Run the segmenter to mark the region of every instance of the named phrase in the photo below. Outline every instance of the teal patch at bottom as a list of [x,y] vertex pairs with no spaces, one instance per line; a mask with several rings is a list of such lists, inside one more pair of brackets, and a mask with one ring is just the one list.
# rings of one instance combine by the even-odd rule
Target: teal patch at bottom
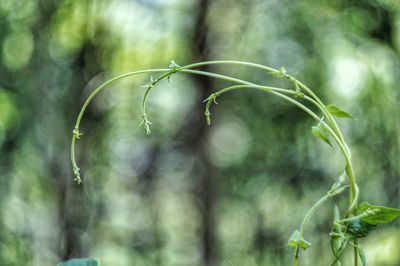
[[58,263],[57,266],[99,266],[99,262],[93,259],[87,258],[81,258],[79,259],[72,259],[62,262]]

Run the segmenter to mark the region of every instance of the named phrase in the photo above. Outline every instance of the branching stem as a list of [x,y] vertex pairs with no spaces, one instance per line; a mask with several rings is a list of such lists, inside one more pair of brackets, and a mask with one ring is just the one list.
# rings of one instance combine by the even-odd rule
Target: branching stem
[[[150,122],[147,118],[146,113],[146,102],[150,92],[155,86],[165,78],[169,79],[171,75],[179,72],[190,74],[207,76],[235,84],[214,93],[208,99],[206,106],[206,114],[208,121],[210,118],[209,108],[212,100],[214,103],[217,97],[224,93],[235,90],[248,88],[267,92],[279,97],[295,105],[307,113],[325,127],[338,145],[344,157],[346,166],[346,172],[349,179],[349,185],[350,189],[349,198],[349,204],[345,219],[352,219],[353,213],[357,205],[359,194],[353,167],[350,150],[333,116],[328,110],[326,106],[315,94],[311,89],[290,75],[289,76],[283,68],[279,70],[263,65],[247,62],[223,60],[210,61],[191,64],[184,66],[178,66],[174,61],[170,68],[145,70],[130,72],[111,79],[102,84],[91,93],[84,103],[79,113],[73,130],[71,142],[71,161],[76,182],[81,183],[82,181],[76,161],[75,156],[75,142],[82,134],[79,130],[79,128],[83,115],[92,99],[107,86],[116,81],[126,77],[142,74],[155,73],[161,73],[161,75],[155,79],[152,78],[146,86],[146,90],[141,104],[142,112],[142,121],[147,133],[150,133]],[[278,78],[287,80],[295,86],[296,90],[285,89],[261,85],[233,77],[194,69],[205,65],[240,65],[261,70]],[[305,225],[316,209],[332,196],[328,193],[317,202],[308,212],[300,228],[301,235],[303,233]],[[315,106],[322,113],[321,117],[299,100],[303,99]],[[354,248],[355,265],[358,266],[358,249]],[[296,250],[296,259],[300,250]],[[326,117],[326,121],[322,120]]]

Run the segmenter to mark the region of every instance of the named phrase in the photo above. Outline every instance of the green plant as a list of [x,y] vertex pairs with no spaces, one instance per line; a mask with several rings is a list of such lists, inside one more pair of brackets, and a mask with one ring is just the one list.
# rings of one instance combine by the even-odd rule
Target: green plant
[[[180,66],[172,60],[169,68],[144,70],[127,73],[116,77],[107,81],[93,91],[84,104],[78,116],[73,131],[71,145],[71,160],[76,182],[81,183],[82,179],[75,158],[75,142],[82,134],[79,130],[80,123],[87,106],[95,96],[109,84],[125,77],[148,73],[162,73],[156,78],[151,77],[150,81],[144,87],[146,88],[141,106],[142,110],[142,117],[141,124],[149,135],[151,123],[146,115],[146,102],[150,92],[160,81],[165,79],[169,80],[171,76],[177,73],[193,74],[207,76],[229,82],[234,84],[213,93],[205,100],[205,116],[208,124],[211,125],[211,115],[210,108],[212,103],[217,103],[217,98],[228,92],[243,89],[256,89],[279,97],[297,106],[311,116],[318,123],[311,128],[312,135],[332,146],[331,137],[334,139],[344,157],[345,163],[342,174],[338,180],[322,198],[316,202],[307,213],[300,227],[294,231],[288,242],[288,246],[294,249],[293,265],[298,265],[300,250],[309,248],[311,244],[303,238],[306,225],[314,213],[320,206],[331,198],[349,189],[349,198],[347,210],[341,215],[339,209],[335,204],[331,234],[330,232],[331,246],[334,257],[332,265],[341,265],[340,260],[349,243],[354,249],[354,265],[357,266],[361,260],[362,265],[366,265],[366,260],[358,239],[367,236],[368,232],[379,224],[385,224],[391,222],[400,216],[400,209],[371,205],[365,202],[358,204],[359,198],[359,190],[354,172],[350,149],[344,139],[341,131],[334,118],[352,118],[354,117],[335,105],[325,105],[315,94],[311,89],[287,73],[283,67],[276,69],[259,64],[237,61],[213,61],[196,63],[184,66]],[[286,80],[292,88],[290,89],[267,86],[232,77],[211,72],[207,72],[194,69],[201,66],[218,64],[239,65],[259,69],[279,79]],[[347,177],[348,184],[344,184]]]

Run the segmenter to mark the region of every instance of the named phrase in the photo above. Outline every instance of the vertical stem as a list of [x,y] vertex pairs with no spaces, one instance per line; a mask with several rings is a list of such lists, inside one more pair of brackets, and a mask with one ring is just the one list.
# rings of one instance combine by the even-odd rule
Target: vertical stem
[[300,247],[297,247],[295,251],[294,259],[293,262],[293,266],[298,266],[298,262],[299,254]]
[[354,245],[355,244],[353,248],[354,262],[354,266],[358,266],[359,256],[359,252],[357,247],[358,245],[358,241],[356,238],[354,241]]
[[346,164],[346,172],[348,175],[350,186],[349,204],[348,211],[349,215],[353,209],[357,206],[358,195],[359,193],[353,168],[351,158],[351,153],[336,122],[333,117],[328,111],[326,107],[323,103],[314,93],[314,92],[305,85],[299,81],[290,76],[288,77],[294,82],[295,82],[313,98],[319,105],[321,110],[327,118],[328,124],[332,127],[333,131],[337,134],[341,142],[344,147],[343,154],[345,156]]

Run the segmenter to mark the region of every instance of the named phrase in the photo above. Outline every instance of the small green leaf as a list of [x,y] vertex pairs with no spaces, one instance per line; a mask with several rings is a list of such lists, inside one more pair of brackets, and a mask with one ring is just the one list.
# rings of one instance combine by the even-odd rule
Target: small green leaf
[[317,125],[319,126],[313,126],[311,130],[312,134],[316,137],[322,140],[331,146],[332,146],[332,142],[331,144],[329,137],[329,132],[326,127],[322,124]]
[[[341,218],[340,215],[340,211],[337,205],[335,203],[334,208],[334,222],[338,222]],[[340,226],[338,232],[342,233],[340,232],[342,232]]]
[[357,247],[360,259],[362,263],[362,266],[366,266],[366,257],[364,252],[362,248],[360,247],[362,246],[359,246]]
[[171,60],[170,63],[169,68],[175,70],[175,69],[181,67],[173,60]]
[[363,202],[357,207],[356,211],[355,211],[357,215],[360,215],[365,214],[361,218],[362,221],[372,225],[382,224],[386,224],[391,222],[400,217],[400,209],[392,208],[381,206],[371,205],[367,202]]
[[305,240],[302,236],[299,230],[296,229],[293,233],[287,244],[288,246],[297,249],[295,248],[299,247],[305,250],[311,246],[311,243]]
[[287,73],[286,69],[282,66],[279,68],[279,72],[283,75],[285,75]]
[[354,117],[350,114],[344,111],[340,108],[338,106],[331,104],[333,105],[327,105],[326,107],[329,113],[334,116],[338,118],[350,118],[354,119]]

